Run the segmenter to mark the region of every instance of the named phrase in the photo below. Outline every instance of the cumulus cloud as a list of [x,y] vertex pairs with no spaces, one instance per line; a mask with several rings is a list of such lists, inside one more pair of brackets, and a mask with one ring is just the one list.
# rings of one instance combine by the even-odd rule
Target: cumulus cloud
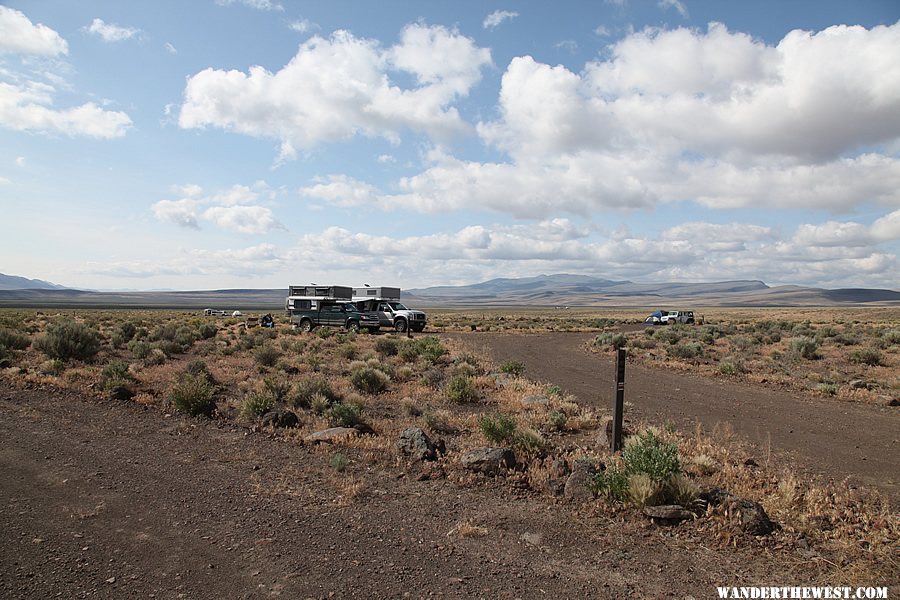
[[279,3],[268,0],[216,0],[216,3],[221,6],[227,6],[237,4],[250,8],[258,10],[271,11],[284,11],[284,7]]
[[500,25],[503,22],[520,16],[517,12],[501,10],[497,10],[489,14],[483,21],[483,28],[488,29],[493,29]]
[[68,54],[68,44],[56,31],[42,24],[35,25],[23,12],[0,5],[0,53],[13,53],[52,56]]
[[245,248],[209,250],[199,249],[182,249],[174,256],[149,260],[105,262],[100,263],[94,262],[87,263],[80,271],[86,273],[117,278],[135,278],[144,279],[167,276],[189,276],[194,277],[210,275],[219,277],[226,275],[255,278],[274,271],[285,266],[285,256],[273,244],[261,244]]
[[[258,66],[251,67],[248,72],[206,69],[188,78],[178,123],[184,128],[215,127],[252,136],[280,140],[282,157],[291,158],[299,148],[306,150],[322,143],[348,139],[358,135],[380,137],[397,142],[404,130],[418,131],[437,138],[465,131],[467,127],[451,103],[465,95],[480,78],[482,66],[490,64],[490,53],[456,31],[444,27],[415,24],[404,28],[399,44],[383,49],[377,41],[357,38],[347,31],[337,31],[328,39],[316,36],[303,43],[292,60],[279,71],[272,73]],[[417,85],[405,88],[391,82],[389,74],[394,71],[412,75]]]
[[260,191],[269,189],[264,182],[259,182],[252,187],[241,185],[235,185],[223,192],[204,196],[202,188],[194,184],[177,186],[173,189],[183,197],[176,200],[162,199],[151,206],[154,216],[160,221],[191,229],[200,229],[200,219],[205,220],[224,230],[250,235],[257,235],[286,228],[274,218],[272,209],[258,204]]
[[89,25],[82,28],[85,32],[98,36],[106,42],[117,42],[127,40],[139,35],[141,30],[129,27],[124,27],[105,22],[99,18],[94,18]]
[[376,204],[382,195],[376,187],[344,175],[333,175],[326,178],[320,178],[318,182],[313,185],[305,187],[300,190],[301,194],[311,198],[321,200],[333,205],[346,207],[370,204]]
[[289,28],[294,31],[301,33],[305,33],[317,28],[319,27],[307,19],[298,19],[300,20],[295,20],[289,23]]
[[0,123],[4,127],[18,131],[29,131],[45,133],[60,133],[71,136],[84,136],[105,139],[110,139],[124,136],[133,123],[126,113],[118,111],[108,111],[91,102],[73,108],[63,109],[52,108],[53,96],[56,90],[51,86],[38,82],[30,81],[22,84],[13,84],[0,82]]
[[679,0],[660,0],[657,5],[664,10],[671,8],[675,9],[679,13],[681,17],[687,19],[689,15],[687,9],[683,3]]

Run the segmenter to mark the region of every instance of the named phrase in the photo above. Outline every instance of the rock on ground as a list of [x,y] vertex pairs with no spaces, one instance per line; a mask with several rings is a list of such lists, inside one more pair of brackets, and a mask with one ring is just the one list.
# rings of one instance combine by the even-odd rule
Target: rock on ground
[[502,470],[514,468],[516,464],[515,456],[512,450],[508,448],[495,448],[488,447],[484,448],[477,448],[469,451],[462,455],[460,461],[463,467],[470,471],[483,473],[487,475],[494,476],[498,475]]

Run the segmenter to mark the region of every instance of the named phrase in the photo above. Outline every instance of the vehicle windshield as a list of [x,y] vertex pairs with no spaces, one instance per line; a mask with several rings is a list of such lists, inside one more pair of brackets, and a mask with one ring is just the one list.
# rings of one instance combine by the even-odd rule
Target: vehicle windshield
[[390,302],[389,304],[393,310],[409,310],[406,306],[399,302]]
[[347,303],[343,305],[345,310],[345,312],[359,312],[357,308],[354,304],[350,303]]

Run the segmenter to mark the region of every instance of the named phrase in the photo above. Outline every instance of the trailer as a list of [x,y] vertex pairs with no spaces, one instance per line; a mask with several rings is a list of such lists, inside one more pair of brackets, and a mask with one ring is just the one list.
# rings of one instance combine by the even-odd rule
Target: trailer
[[401,289],[394,287],[354,287],[352,300],[360,311],[377,317],[380,325],[391,328],[400,333],[410,330],[420,332],[424,330],[426,325],[426,316],[424,312],[408,308],[399,301],[401,296]]

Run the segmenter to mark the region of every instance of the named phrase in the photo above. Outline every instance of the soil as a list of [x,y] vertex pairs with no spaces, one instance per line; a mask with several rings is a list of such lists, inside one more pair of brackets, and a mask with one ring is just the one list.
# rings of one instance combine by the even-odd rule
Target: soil
[[[900,480],[900,407],[877,406],[817,397],[790,390],[709,378],[629,364],[626,371],[626,419],[658,424],[669,422],[682,431],[690,433],[699,425],[708,431],[725,425],[756,447],[758,462],[773,456],[784,465],[802,472],[853,481],[882,489],[897,501]],[[477,333],[455,336],[474,350],[491,357],[500,364],[511,359],[525,362],[527,377],[560,386],[564,392],[575,395],[578,401],[613,411],[614,398],[615,353],[589,353],[584,346],[595,334],[550,332],[530,334]]]
[[[428,478],[420,465],[367,459],[359,449],[341,449],[350,460],[344,472],[330,467],[337,449],[205,418],[191,419],[133,403],[100,400],[57,389],[19,389],[0,382],[0,589],[0,596],[12,598],[149,598],[354,598],[436,597],[459,598],[654,598],[715,597],[715,585],[826,584],[825,565],[772,547],[787,539],[751,541],[734,547],[710,536],[701,519],[672,527],[656,526],[632,511],[598,511],[590,504],[568,504],[501,479]],[[875,407],[818,402],[781,393],[630,368],[626,397],[634,404],[630,418],[668,418],[681,428],[731,421],[736,431],[760,442],[770,430],[774,450],[787,449],[804,465],[838,477],[853,471],[862,479],[893,490],[897,459],[897,413]],[[555,383],[587,403],[608,404],[612,365],[608,357],[587,355],[580,347],[586,336],[570,334],[516,335],[473,334],[459,337],[500,359],[513,358],[526,362],[529,376]]]

